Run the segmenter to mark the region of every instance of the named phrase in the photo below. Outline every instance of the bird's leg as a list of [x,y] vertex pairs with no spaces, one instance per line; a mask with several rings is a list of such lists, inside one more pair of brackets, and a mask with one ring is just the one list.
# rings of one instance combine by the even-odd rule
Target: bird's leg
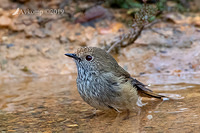
[[140,107],[136,107],[138,117],[141,113],[141,108]]
[[116,108],[113,109],[118,112],[118,114],[122,113],[122,111],[121,111]]
[[124,120],[129,119],[130,113],[129,109],[127,109],[126,114],[126,116],[122,119]]
[[96,108],[92,111],[93,113],[88,116],[87,116],[83,118],[87,118],[91,119],[97,115],[97,109]]

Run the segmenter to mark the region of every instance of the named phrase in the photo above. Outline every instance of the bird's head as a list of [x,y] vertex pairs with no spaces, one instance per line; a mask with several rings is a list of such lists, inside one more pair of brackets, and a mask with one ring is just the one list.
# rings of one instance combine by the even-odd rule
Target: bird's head
[[98,72],[111,71],[117,67],[118,67],[118,64],[114,58],[109,54],[105,51],[99,48],[93,47],[86,47],[78,49],[76,53],[70,53],[64,54],[67,56],[73,58],[76,63],[78,70],[82,69],[87,72],[88,71],[96,71]]

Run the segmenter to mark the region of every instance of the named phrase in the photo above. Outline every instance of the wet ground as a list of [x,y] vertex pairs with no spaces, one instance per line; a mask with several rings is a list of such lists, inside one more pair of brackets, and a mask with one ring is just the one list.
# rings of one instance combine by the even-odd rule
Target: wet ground
[[4,78],[0,83],[0,129],[1,133],[14,132],[43,132],[47,133],[56,132],[75,132],[79,133],[84,132],[128,132],[126,133],[140,132],[200,132],[200,86],[199,82],[200,78],[200,74],[196,73],[183,73],[178,75],[160,74],[147,74],[136,78],[145,83],[151,83],[151,89],[158,93],[175,98],[175,100],[162,101],[154,99],[146,98],[142,100],[148,104],[142,108],[140,113],[133,112],[130,114],[128,119],[124,119],[127,114],[118,114],[114,112],[107,113],[98,110],[95,116],[93,116],[94,109],[85,103],[80,97],[77,91],[75,82],[76,74],[60,75],[52,75],[44,77],[34,77],[34,76],[19,78]]

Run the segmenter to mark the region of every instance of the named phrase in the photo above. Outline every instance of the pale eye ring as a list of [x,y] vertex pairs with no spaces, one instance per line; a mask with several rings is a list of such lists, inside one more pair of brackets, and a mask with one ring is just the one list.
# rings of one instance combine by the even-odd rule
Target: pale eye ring
[[86,59],[88,61],[90,61],[94,58],[92,56],[88,55],[87,54]]

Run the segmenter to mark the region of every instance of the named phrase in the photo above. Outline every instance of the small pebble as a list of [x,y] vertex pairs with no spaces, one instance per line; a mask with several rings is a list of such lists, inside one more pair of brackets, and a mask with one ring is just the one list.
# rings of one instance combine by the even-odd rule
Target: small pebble
[[78,127],[78,125],[76,124],[71,124],[69,125],[66,126],[72,128],[74,127]]
[[148,115],[147,117],[150,121],[153,117],[152,115]]

